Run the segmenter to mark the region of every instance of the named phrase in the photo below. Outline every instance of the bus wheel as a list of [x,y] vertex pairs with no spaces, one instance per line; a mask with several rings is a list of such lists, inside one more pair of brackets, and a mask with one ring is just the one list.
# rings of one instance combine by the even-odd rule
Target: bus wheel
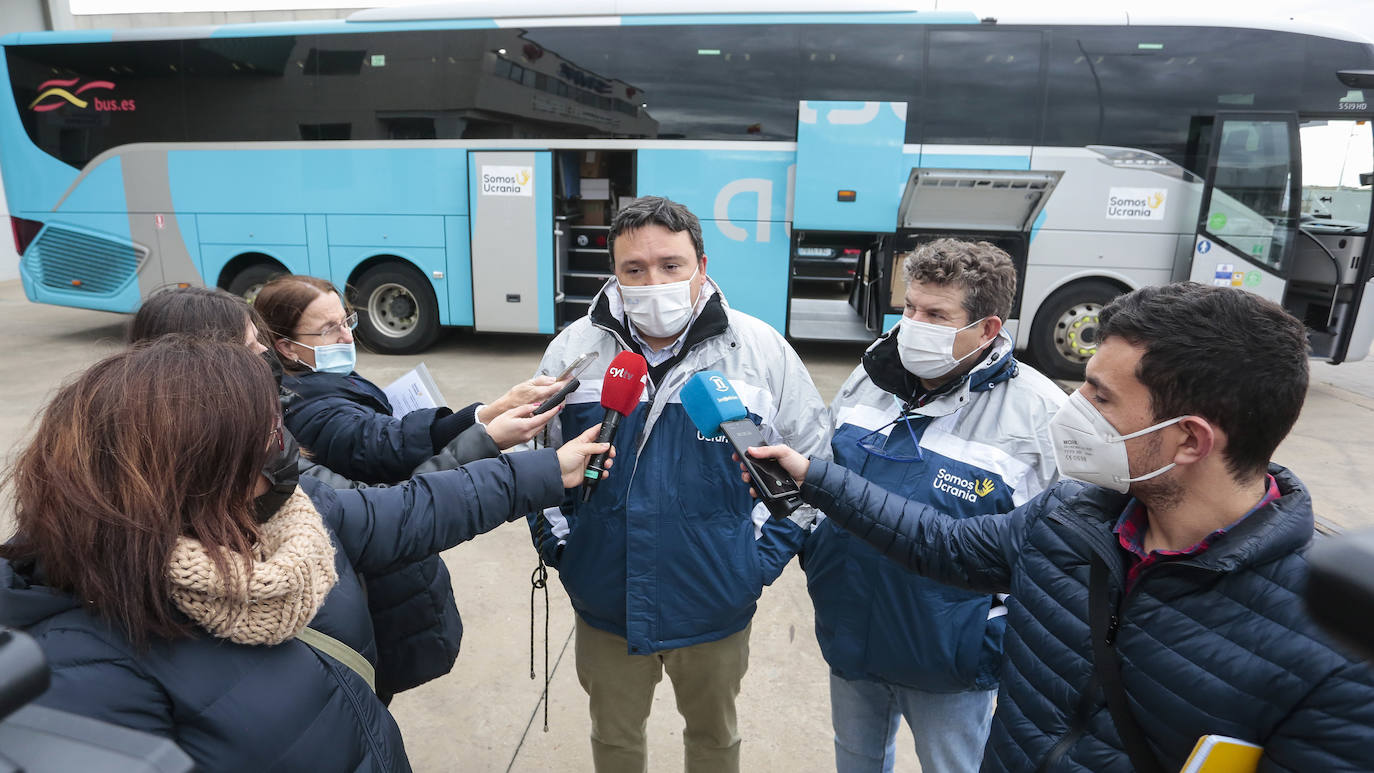
[[419,272],[405,265],[389,263],[370,268],[357,280],[350,298],[359,314],[358,337],[370,350],[386,354],[409,354],[426,350],[436,339],[439,332],[438,304],[431,286]]
[[229,293],[244,298],[247,302],[252,303],[264,284],[276,277],[289,273],[282,266],[272,263],[258,263],[249,266],[237,273],[225,288]]
[[1083,379],[1085,364],[1098,347],[1098,314],[1101,308],[1122,292],[1120,288],[1106,281],[1090,280],[1073,284],[1060,289],[1049,296],[1036,314],[1030,335],[1029,352],[1037,367],[1047,376],[1058,379],[1077,380]]

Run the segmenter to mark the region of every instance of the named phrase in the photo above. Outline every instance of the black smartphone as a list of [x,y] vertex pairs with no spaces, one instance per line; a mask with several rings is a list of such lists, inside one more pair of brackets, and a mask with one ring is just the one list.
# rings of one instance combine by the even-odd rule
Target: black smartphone
[[536,416],[546,412],[552,409],[563,402],[569,394],[580,386],[580,381],[575,377],[557,392],[538,405],[532,414]]

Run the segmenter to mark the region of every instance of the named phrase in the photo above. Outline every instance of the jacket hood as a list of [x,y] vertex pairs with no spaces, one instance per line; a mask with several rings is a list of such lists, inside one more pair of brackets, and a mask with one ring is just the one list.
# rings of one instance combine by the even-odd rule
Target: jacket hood
[[0,625],[23,629],[37,624],[45,620],[81,606],[78,600],[69,594],[42,584],[40,571],[36,566],[17,567],[6,559],[0,559]]
[[968,391],[978,392],[987,391],[1017,375],[1019,367],[1012,353],[1013,343],[1005,331],[1000,332],[985,352],[979,363],[967,374],[942,386],[933,392],[927,392],[918,378],[905,369],[901,361],[897,345],[897,332],[898,326],[894,326],[868,348],[862,358],[862,364],[871,381],[880,388],[894,395],[907,404],[913,406],[929,404],[942,397]]

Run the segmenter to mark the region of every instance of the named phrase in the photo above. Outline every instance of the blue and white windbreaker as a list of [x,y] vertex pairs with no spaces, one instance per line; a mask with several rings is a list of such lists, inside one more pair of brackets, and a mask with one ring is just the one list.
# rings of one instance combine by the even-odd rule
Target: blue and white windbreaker
[[[834,461],[899,496],[923,502],[956,517],[1006,512],[1036,496],[1058,477],[1047,423],[1067,398],[1061,388],[1012,356],[1012,343],[1005,333],[994,342],[992,350],[965,379],[919,405],[920,383],[902,367],[891,332],[870,347],[831,405]],[[882,681],[932,692],[996,689],[1006,608],[996,597],[954,588],[908,571],[828,520],[819,520],[805,545],[802,560],[816,612],[816,633],[823,655],[834,672],[844,678]],[[893,425],[908,404],[910,420]]]
[[[626,638],[630,654],[644,654],[722,639],[745,628],[752,616],[763,587],[773,582],[800,547],[816,511],[805,506],[789,519],[769,519],[767,511],[750,497],[726,439],[705,439],[682,408],[679,391],[693,373],[712,368],[728,377],[768,442],[784,442],[803,453],[828,458],[828,412],[800,359],[781,335],[761,321],[727,307],[718,288],[693,322],[682,358],[656,384],[649,383],[637,408],[621,421],[614,443],[617,453],[611,473],[586,504],[580,501],[580,490],[573,490],[563,505],[529,517],[534,543],[546,563],[556,567],[577,613],[590,625]],[[552,427],[550,443],[556,445],[602,420],[605,412],[600,404],[601,374],[619,351],[632,347],[613,278],[594,299],[590,315],[572,323],[549,345],[539,371],[556,375],[585,351],[598,354]]]

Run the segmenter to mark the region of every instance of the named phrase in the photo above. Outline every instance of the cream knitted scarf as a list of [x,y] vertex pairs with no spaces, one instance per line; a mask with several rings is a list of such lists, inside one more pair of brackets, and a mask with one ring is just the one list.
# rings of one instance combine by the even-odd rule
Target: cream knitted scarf
[[222,577],[211,559],[209,551],[199,540],[180,536],[171,556],[168,572],[172,598],[180,610],[212,635],[246,645],[275,645],[293,637],[309,623],[336,582],[333,547],[321,517],[308,496],[299,487],[275,515],[260,527],[260,539],[247,563],[242,556],[228,556],[229,577]]

